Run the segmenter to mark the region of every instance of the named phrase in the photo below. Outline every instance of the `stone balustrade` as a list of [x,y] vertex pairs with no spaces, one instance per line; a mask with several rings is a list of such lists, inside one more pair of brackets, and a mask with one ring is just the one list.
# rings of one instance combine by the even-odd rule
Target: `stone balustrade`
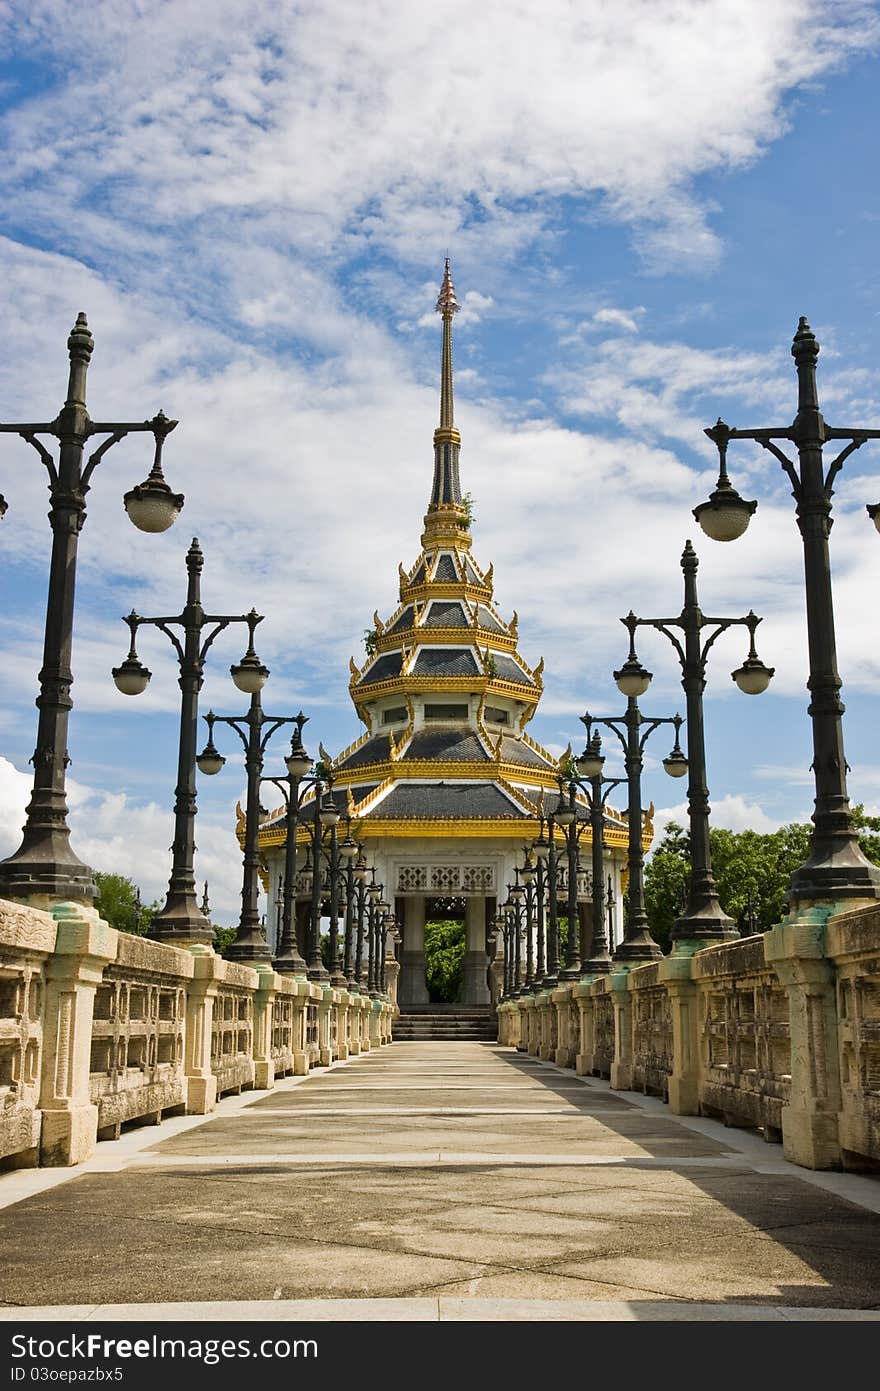
[[91,907],[59,902],[50,912],[0,899],[0,1161],[5,1166],[77,1164],[90,1156],[98,1139],[115,1139],[126,1122],[156,1124],[171,1113],[208,1114],[219,1096],[249,1088],[268,1089],[284,1074],[303,1075],[312,1067],[342,1060],[391,1041],[394,1006],[390,998],[379,999],[278,974],[263,964],[253,967],[230,962],[201,947],[185,950],[113,930]]
[[875,1169],[880,1163],[880,904],[832,916],[814,909],[763,934],[690,952],[684,950],[656,962],[581,979],[502,1001],[498,1006],[499,1042],[587,1075],[606,1078],[616,1090],[633,1090],[661,1097],[675,1114],[717,1117],[726,1124],[758,1129],[768,1141],[782,1141],[785,1157],[806,1167]]

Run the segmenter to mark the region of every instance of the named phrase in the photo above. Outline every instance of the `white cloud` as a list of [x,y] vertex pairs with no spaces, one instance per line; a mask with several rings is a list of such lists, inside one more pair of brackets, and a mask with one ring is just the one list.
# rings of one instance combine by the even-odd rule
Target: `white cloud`
[[599,326],[620,329],[629,333],[635,333],[638,329],[638,322],[633,313],[612,307],[607,307],[599,310],[593,315],[592,324]]
[[[777,830],[784,822],[768,815],[758,803],[741,794],[728,794],[711,802],[710,822],[713,827],[738,832],[750,830],[763,834]],[[687,801],[675,805],[658,809],[655,813],[654,824],[659,837],[668,822],[674,822],[687,828],[688,824]]]

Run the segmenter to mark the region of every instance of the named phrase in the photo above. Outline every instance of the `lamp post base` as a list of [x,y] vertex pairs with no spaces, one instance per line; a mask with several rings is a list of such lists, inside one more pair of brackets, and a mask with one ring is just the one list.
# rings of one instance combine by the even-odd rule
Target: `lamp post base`
[[199,945],[212,947],[214,939],[213,927],[197,906],[194,894],[181,894],[169,895],[164,909],[152,919],[149,936],[156,940],[179,946]]
[[97,893],[93,870],[77,858],[70,849],[66,835],[60,845],[53,838],[36,840],[28,835],[26,830],[22,845],[13,855],[0,862],[0,896],[12,899],[24,899],[31,901],[37,898],[83,902],[90,906]]

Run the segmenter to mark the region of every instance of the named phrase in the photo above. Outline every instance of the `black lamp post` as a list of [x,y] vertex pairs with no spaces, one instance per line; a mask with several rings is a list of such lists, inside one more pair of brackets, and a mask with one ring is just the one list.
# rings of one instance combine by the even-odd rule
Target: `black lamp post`
[[338,921],[338,858],[336,850],[336,830],[340,817],[332,797],[330,780],[326,779],[326,787],[320,778],[315,781],[311,854],[312,886],[309,947],[308,978],[323,983],[329,983],[332,975],[323,964],[320,948],[320,932],[322,893],[322,851],[325,832],[330,832],[330,848],[327,860],[329,870],[328,883],[331,899],[331,928],[330,957],[335,970],[335,952],[337,944],[333,930],[334,910]]
[[[204,559],[197,539],[193,539],[186,558],[188,576],[187,601],[180,615],[145,618],[132,611],[124,620],[132,633],[129,653],[120,667],[111,670],[116,686],[126,696],[143,693],[152,675],[136,656],[136,632],[141,626],[154,626],[167,635],[177,653],[180,670],[181,706],[178,767],[174,812],[175,823],[169,891],[163,909],[152,919],[151,936],[171,942],[212,944],[213,930],[196,902],[193,860],[195,847],[194,829],[197,807],[195,774],[199,692],[202,686],[205,656],[218,634],[232,623],[247,623],[250,643],[241,663],[232,665],[230,671],[235,685],[246,694],[260,689],[269,675],[252,650],[255,626],[263,619],[253,610],[247,615],[222,616],[206,614],[200,601],[200,580]],[[183,630],[183,644],[174,631],[176,627]],[[203,642],[201,636],[204,628],[212,629]]]
[[[56,419],[50,422],[0,424],[0,432],[17,434],[35,449],[48,474],[51,505],[49,518],[53,534],[40,687],[36,702],[39,712],[37,743],[33,757],[34,779],[21,846],[0,864],[0,895],[23,899],[36,895],[89,901],[96,896],[92,870],[72,852],[67,821],[66,770],[69,763],[67,738],[73,676],[71,668],[73,622],[78,539],[86,517],[85,499],[93,472],[107,452],[130,432],[151,432],[155,439],[154,467],[145,482],[123,495],[130,520],[141,530],[161,533],[174,523],[183,505],[183,496],[172,492],[162,474],[161,457],[164,440],[177,423],[160,412],[151,420],[138,423],[93,423],[86,408],[86,378],[94,344],[84,313],[80,313],[68,340],[70,364],[67,398]],[[49,449],[38,439],[40,435],[52,436],[60,445],[57,466]],[[88,439],[105,436],[83,467],[83,452]],[[1,498],[0,517],[7,509]]]
[[[628,697],[643,694],[652,678],[636,657],[633,637],[638,626],[651,626],[666,635],[678,655],[682,671],[682,684],[686,695],[689,822],[690,826],[691,876],[687,910],[674,924],[671,934],[672,941],[732,939],[738,936],[733,920],[725,913],[719,902],[712,869],[709,836],[709,811],[703,715],[703,695],[707,654],[720,633],[737,624],[749,629],[750,648],[744,663],[731,676],[743,693],[756,695],[765,690],[774,672],[758,659],[755,649],[755,629],[761,620],[752,612],[739,618],[721,618],[705,616],[699,606],[696,580],[698,559],[689,540],[680,559],[684,577],[684,606],[678,618],[638,619],[632,612],[622,621],[630,633],[630,653],[622,669],[613,675],[620,691]],[[703,643],[702,630],[707,627],[713,630]],[[677,639],[675,628],[683,633],[684,645]]]
[[[272,955],[258,911],[259,883],[259,851],[258,846],[260,807],[259,795],[265,752],[269,739],[282,726],[293,723],[300,734],[305,717],[301,715],[290,717],[274,717],[264,713],[261,701],[261,689],[252,690],[249,708],[246,716],[234,717],[216,715],[212,710],[204,717],[208,726],[208,742],[197,760],[200,771],[208,775],[218,774],[226,761],[214,745],[214,726],[223,723],[236,731],[244,747],[247,783],[245,836],[243,862],[242,908],[236,936],[227,949],[227,958],[244,962],[270,962]],[[300,758],[294,756],[297,768]],[[253,651],[252,637],[249,652]]]
[[567,907],[568,929],[564,966],[559,970],[559,979],[570,981],[578,977],[581,969],[580,956],[578,903],[578,874],[579,844],[588,822],[578,818],[575,791],[579,779],[570,775],[566,780],[560,779],[559,799],[554,812],[555,823],[562,827],[567,857]]
[[296,727],[292,737],[290,753],[285,758],[287,778],[268,777],[262,780],[270,782],[281,792],[286,810],[286,835],[280,918],[276,955],[273,964],[276,971],[305,979],[307,974],[307,965],[299,950],[296,933],[295,907],[296,903],[296,881],[297,829],[300,801],[305,789],[303,784],[312,767],[312,760],[302,744],[302,729],[308,718],[300,711],[293,721]]
[[[727,446],[731,439],[753,439],[779,461],[790,480],[803,544],[809,660],[810,715],[812,720],[815,790],[811,851],[807,861],[793,873],[789,892],[790,908],[813,902],[826,903],[849,899],[874,900],[880,897],[880,868],[867,860],[860,848],[848,798],[842,724],[841,678],[837,666],[829,545],[834,480],[848,456],[870,439],[880,439],[880,429],[827,426],[820,411],[816,375],[819,345],[806,318],[801,318],[791,346],[798,377],[798,411],[790,427],[731,430],[721,419],[705,432],[719,448],[720,480],[709,500],[693,511],[704,532],[714,540],[733,540],[744,532],[758,503],[742,499],[729,482],[726,469]],[[848,441],[825,472],[822,447],[828,440]],[[797,448],[797,466],[775,441],[788,441]],[[880,531],[880,503],[866,506],[869,516]]]
[[[609,949],[613,944],[610,932],[606,935],[605,926],[605,905],[602,888],[604,872],[604,810],[608,795],[616,787],[626,783],[626,778],[610,778],[603,776],[604,757],[601,752],[601,739],[597,732],[591,738],[588,732],[587,747],[575,763],[581,777],[578,785],[590,787],[587,794],[590,813],[591,855],[592,935],[590,955],[581,965],[582,975],[606,973],[611,970],[612,960]],[[608,889],[613,904],[613,892],[609,876]]]
[[536,968],[536,959],[538,954],[536,950],[536,897],[535,892],[537,871],[530,854],[526,849],[524,863],[519,872],[524,891],[524,916],[526,932],[526,954],[524,988],[524,993],[533,993],[538,976]]
[[359,969],[358,952],[359,938],[363,930],[363,916],[365,900],[365,890],[368,868],[362,853],[362,847],[352,838],[349,818],[346,838],[340,847],[344,867],[345,915],[344,951],[342,972],[347,988],[355,992],[359,991]]
[[[642,808],[641,785],[644,748],[650,736],[659,726],[673,724],[675,731],[674,748],[663,762],[666,772],[673,777],[684,776],[689,766],[679,744],[682,717],[646,717],[640,712],[637,695],[629,695],[625,715],[618,717],[593,717],[587,712],[581,718],[587,730],[587,745],[577,767],[593,777],[598,766],[598,815],[594,818],[601,824],[601,771],[604,760],[599,746],[592,744],[592,726],[600,725],[612,731],[621,743],[625,760],[626,779],[610,780],[616,785],[624,780],[628,790],[628,910],[624,938],[615,953],[615,960],[624,962],[656,959],[663,954],[651,937],[644,902],[644,854],[642,840]],[[600,890],[594,898],[594,925],[603,918],[601,887],[604,875],[601,859],[596,860],[594,832],[593,882]],[[591,792],[591,820],[596,810],[597,793]]]

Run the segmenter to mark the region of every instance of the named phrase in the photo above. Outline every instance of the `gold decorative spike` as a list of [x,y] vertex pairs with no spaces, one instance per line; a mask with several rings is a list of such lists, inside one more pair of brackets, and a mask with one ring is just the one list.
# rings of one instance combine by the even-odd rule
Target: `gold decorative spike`
[[327,751],[322,742],[319,741],[319,754],[322,761],[328,769],[332,768],[334,760],[332,755]]
[[389,730],[389,754],[391,761],[395,761],[398,756],[398,750],[393,731]]
[[539,791],[536,803],[536,806],[539,816],[544,816],[544,790],[542,787]]
[[572,747],[570,741],[558,762],[558,768],[559,772],[564,774],[570,762],[572,754]]
[[518,634],[518,612],[514,609],[512,617],[508,626],[511,633],[515,638]]
[[403,588],[408,584],[408,576],[400,561],[398,567],[399,582],[401,591],[401,600],[403,596],[402,593]]
[[384,625],[378,614],[378,610],[374,610],[373,621],[374,619],[374,627],[378,636],[381,636],[384,630]]
[[535,680],[542,686],[542,676],[544,668],[544,659],[543,655],[532,673]]
[[350,657],[350,669],[351,675],[355,678],[359,677],[360,673],[360,670],[356,664],[353,657]]
[[654,833],[653,818],[656,809],[652,800],[648,809],[643,811],[643,833],[652,837]]
[[351,786],[349,784],[346,788],[347,808],[347,814],[350,818],[354,816],[355,812],[355,804]]
[[493,582],[494,570],[494,562],[492,562],[484,573],[484,583],[491,591]]
[[502,757],[503,733],[499,733],[494,747],[494,756],[496,761],[500,762]]
[[243,833],[246,827],[246,816],[239,800],[237,801],[235,810],[236,818],[236,834],[239,835]]

